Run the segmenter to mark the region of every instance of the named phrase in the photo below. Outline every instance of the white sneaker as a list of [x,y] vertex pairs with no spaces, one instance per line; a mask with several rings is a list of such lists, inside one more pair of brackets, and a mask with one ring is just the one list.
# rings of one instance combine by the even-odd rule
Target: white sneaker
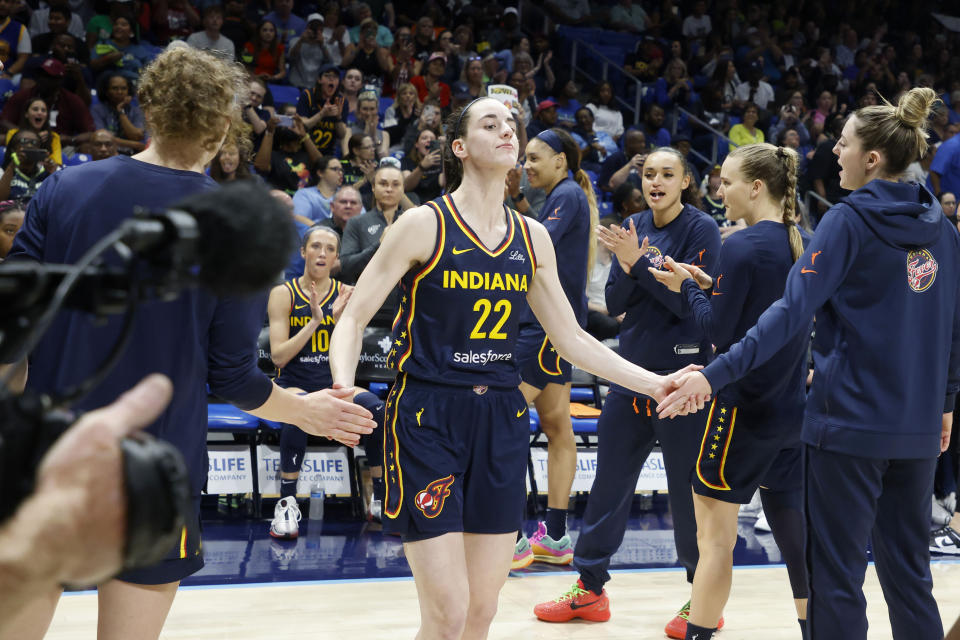
[[932,499],[932,510],[931,521],[933,526],[938,528],[947,526],[952,521],[953,513],[945,508],[934,496]]
[[950,527],[946,526],[935,531],[931,531],[929,549],[933,553],[952,555],[960,555],[960,535]]
[[272,537],[283,539],[294,539],[298,538],[298,523],[301,519],[301,513],[294,497],[286,497],[277,502],[275,508],[274,515],[269,532]]
[[756,491],[750,502],[746,504],[742,504],[739,509],[738,518],[756,518],[761,511],[762,507],[759,491]]
[[371,495],[370,501],[368,502],[367,509],[367,520],[375,522],[381,522],[382,512],[382,504],[381,500],[376,499]]
[[761,511],[755,524],[754,529],[758,531],[769,532],[771,531],[771,529],[764,512]]
[[948,512],[952,515],[957,511],[957,496],[956,492],[952,492],[941,498],[936,501]]

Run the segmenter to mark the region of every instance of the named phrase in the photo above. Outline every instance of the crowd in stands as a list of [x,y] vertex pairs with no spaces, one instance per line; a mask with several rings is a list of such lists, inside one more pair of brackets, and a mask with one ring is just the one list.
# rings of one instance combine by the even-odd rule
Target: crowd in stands
[[[375,190],[378,167],[397,168],[403,193],[397,212],[439,196],[445,187],[441,155],[443,117],[453,109],[485,94],[489,84],[506,84],[516,89],[522,143],[549,126],[568,129],[580,146],[584,165],[602,196],[602,213],[616,219],[645,206],[639,188],[642,161],[653,147],[675,146],[689,159],[701,207],[726,225],[717,192],[719,163],[734,146],[765,140],[798,150],[802,160],[800,190],[820,195],[810,219],[843,196],[832,150],[846,114],[917,85],[933,87],[944,99],[931,121],[932,151],[911,166],[910,175],[938,194],[960,190],[960,35],[926,9],[888,1],[865,13],[852,1],[805,0],[794,5],[748,0],[551,0],[521,5],[463,1],[399,2],[339,0],[83,0],[0,0],[0,56],[6,67],[0,79],[0,126],[5,134],[0,200],[27,201],[46,177],[68,165],[143,150],[151,135],[135,97],[139,73],[170,41],[181,40],[246,66],[250,88],[243,107],[247,130],[234,132],[208,170],[217,182],[253,178],[292,196],[295,213],[303,223],[331,220],[337,191],[347,186],[360,197],[359,214],[385,208]],[[602,42],[606,33],[627,44],[607,56],[618,66],[602,79],[570,64],[572,40],[588,46]],[[533,216],[543,200],[518,170],[505,189],[506,202]],[[334,229],[349,229],[346,219],[334,220]],[[639,90],[641,112],[632,111]]]

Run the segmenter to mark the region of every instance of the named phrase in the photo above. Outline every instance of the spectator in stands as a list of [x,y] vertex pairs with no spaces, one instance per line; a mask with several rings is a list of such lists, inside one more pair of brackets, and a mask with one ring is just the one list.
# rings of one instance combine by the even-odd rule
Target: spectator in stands
[[397,88],[404,84],[408,84],[411,78],[419,74],[423,63],[415,57],[415,48],[411,32],[408,27],[401,27],[397,29],[393,45],[389,49],[389,70],[384,82],[382,96],[387,97],[395,97]]
[[729,137],[731,141],[729,148],[731,151],[736,148],[748,144],[761,143],[765,141],[763,131],[757,126],[759,118],[759,107],[749,102],[744,108],[742,123],[737,124],[732,127],[729,132]]
[[721,185],[721,179],[720,177],[721,169],[720,165],[715,165],[702,183],[701,190],[703,206],[702,210],[713,218],[721,228],[727,227],[730,223],[726,217],[726,208],[721,197],[718,192]]
[[[356,25],[349,30],[350,41],[354,44],[359,44],[362,40],[362,33],[365,21],[371,21],[375,27],[375,43],[377,47],[390,48],[395,40],[389,26],[377,24],[372,12],[370,5],[364,2],[359,2],[354,7],[354,24]],[[432,20],[427,30],[432,32]]]
[[236,53],[240,52],[244,44],[252,39],[256,30],[256,24],[248,18],[246,11],[246,0],[225,0],[224,7],[224,18],[221,33],[232,41]]
[[546,0],[544,7],[554,20],[562,24],[575,25],[587,25],[591,24],[595,21],[591,13],[591,8],[588,0]]
[[648,152],[647,138],[642,130],[633,128],[627,130],[624,136],[624,149],[613,154],[603,163],[599,176],[599,184],[601,189],[607,191],[614,191],[622,184],[628,181],[637,186],[642,188],[642,181],[639,173]]
[[343,181],[343,168],[338,158],[330,155],[322,157],[316,166],[317,182],[316,187],[310,186],[297,190],[292,199],[295,214],[316,222],[324,220],[331,216],[331,204],[335,194]]
[[419,100],[417,90],[410,82],[399,84],[396,93],[396,100],[386,110],[384,116],[384,127],[389,134],[392,143],[391,152],[402,149],[402,142],[405,138],[408,128],[415,124],[419,117],[422,106]]
[[602,81],[596,86],[594,95],[586,105],[594,117],[594,128],[607,134],[617,143],[624,132],[623,115],[618,108],[615,101],[613,87],[609,81]]
[[88,142],[85,146],[89,149],[92,160],[97,161],[112,157],[118,154],[117,145],[113,135],[108,131],[101,129],[93,132]]
[[685,134],[680,133],[672,139],[672,146],[682,155],[683,159],[687,166],[687,170],[691,178],[691,185],[695,186],[700,184],[700,172],[691,154],[692,146],[691,139]]
[[[836,113],[829,116],[824,124],[823,140],[819,142],[807,168],[807,173],[801,176],[805,189],[812,189],[822,198],[833,205],[850,192],[840,186],[840,167],[833,149],[846,121],[846,115]],[[810,212],[819,220],[819,214],[827,210],[828,206],[818,200],[815,210]]]
[[442,135],[441,125],[442,117],[442,113],[437,100],[429,100],[422,107],[416,126],[408,126],[401,144],[401,150],[407,153],[412,149],[420,134],[425,129],[431,129],[438,138]]
[[21,203],[15,200],[7,200],[0,203],[0,263],[4,260],[11,248],[16,234],[22,226],[25,214]]
[[808,162],[813,155],[813,147],[809,143],[803,144],[798,130],[794,128],[787,128],[780,130],[777,138],[771,138],[772,141],[779,146],[790,148],[797,152],[799,161],[798,165],[799,171],[798,175],[805,173]]
[[556,82],[556,77],[552,69],[551,63],[553,56],[549,38],[542,34],[538,34],[533,38],[531,54],[532,58],[536,60],[536,65],[526,73],[537,83],[535,91],[541,95],[548,95],[553,92]]
[[359,95],[356,120],[351,126],[349,136],[343,146],[348,149],[349,139],[355,136],[362,135],[370,137],[375,143],[375,158],[378,159],[387,155],[389,151],[391,140],[389,133],[385,130],[379,116],[379,99],[376,91],[366,90]]
[[253,178],[250,168],[252,145],[246,136],[229,135],[223,144],[217,154],[211,162],[210,169],[210,177],[219,183],[223,183]]
[[90,109],[96,128],[109,130],[116,139],[120,152],[128,155],[145,149],[146,127],[144,116],[138,105],[134,105],[130,81],[118,71],[102,75],[98,90],[99,102]]
[[956,227],[958,225],[957,206],[957,198],[955,194],[951,192],[943,192],[940,197],[939,200],[945,216],[953,222]]
[[311,182],[311,169],[319,160],[321,155],[310,136],[306,132],[303,120],[299,115],[293,115],[292,127],[279,126],[279,117],[272,117],[268,123],[254,161],[255,168],[271,186],[291,194],[297,190],[305,187]]
[[658,78],[654,86],[655,102],[665,110],[675,107],[680,107],[690,110],[695,109],[698,100],[698,96],[694,89],[692,80],[688,76],[686,64],[680,58],[673,58],[667,63],[663,77]]
[[771,85],[762,79],[764,66],[762,60],[755,60],[750,63],[747,76],[748,80],[737,86],[735,93],[735,104],[737,108],[743,109],[747,103],[752,103],[765,110],[775,98],[775,94]]
[[637,43],[636,50],[625,57],[624,70],[635,78],[644,82],[653,82],[660,76],[660,70],[664,63],[662,51],[653,38],[646,38]]
[[836,97],[830,91],[824,90],[818,96],[815,108],[808,113],[804,123],[813,138],[817,139],[823,130],[825,121],[829,116],[838,111],[837,106]]
[[447,63],[447,58],[443,53],[435,52],[429,55],[426,65],[426,74],[413,77],[410,82],[417,88],[419,100],[423,102],[430,98],[437,100],[442,108],[448,107],[451,100],[451,93],[450,86],[440,80],[444,73]]
[[928,188],[939,198],[944,192],[950,192],[956,194],[960,193],[960,135],[955,135],[938,147],[930,168]]
[[586,107],[582,107],[576,111],[576,125],[570,133],[579,146],[581,154],[581,163],[584,169],[599,174],[600,166],[607,157],[617,152],[618,148],[616,142],[605,132],[596,130],[594,126],[594,119],[592,111]]
[[[322,220],[318,224],[332,228],[342,237],[346,226],[350,219],[359,215],[363,212],[361,197],[358,191],[350,186],[341,186],[336,192],[332,200],[330,210],[331,216]],[[337,272],[339,273],[339,256],[338,258]]]
[[671,135],[663,125],[665,118],[665,112],[664,108],[657,104],[651,104],[647,109],[643,122],[639,127],[644,133],[648,142],[654,147],[670,146],[671,140]]
[[253,134],[254,150],[258,149],[268,122],[275,114],[274,108],[263,104],[268,91],[266,82],[261,77],[251,76],[249,86],[248,103],[243,106],[243,120],[251,127]]
[[[54,36],[47,48],[38,51],[39,56],[29,59],[22,77],[20,88],[28,88],[34,83],[38,67],[48,58],[53,58],[63,64],[65,72],[63,87],[78,95],[88,108],[92,102],[90,88],[93,84],[93,75],[88,65],[89,61],[89,51],[83,41],[76,38],[67,32]],[[78,44],[82,54],[77,51]]]
[[[947,140],[952,135],[949,129],[949,110],[947,106],[943,104],[939,104],[933,110],[930,118],[928,128],[928,143],[932,145],[936,145],[943,141]],[[913,88],[911,83],[906,90]]]
[[[644,200],[642,190],[633,183],[628,181],[623,183],[613,191],[612,200],[613,216],[615,223],[619,225],[628,217],[633,214],[648,208]],[[603,225],[607,227],[609,223]]]
[[235,45],[232,40],[221,33],[224,20],[224,9],[219,5],[210,5],[203,9],[202,18],[203,30],[192,34],[187,39],[187,43],[196,48],[214,52],[232,62],[236,57]]
[[706,14],[706,3],[702,0],[697,0],[694,5],[692,14],[688,16],[683,20],[682,27],[682,34],[689,40],[701,43],[709,36],[712,31],[712,24],[710,16]]
[[577,124],[576,117],[576,111],[582,107],[578,99],[579,93],[579,88],[574,80],[570,79],[562,84],[560,91],[555,99],[557,117],[556,126],[560,126],[569,131]]
[[24,129],[14,134],[8,142],[2,166],[4,170],[0,180],[0,200],[16,199],[26,202],[34,196],[42,181],[57,171],[58,167],[52,160],[48,151],[42,148],[39,136],[32,131]]
[[535,117],[527,124],[526,131],[528,139],[532,139],[541,132],[556,125],[558,117],[557,114],[557,103],[549,98],[538,103]]
[[275,25],[277,32],[277,40],[288,48],[292,39],[301,35],[306,27],[306,22],[300,17],[292,13],[294,0],[274,0],[273,4],[274,10],[264,16],[264,20],[270,22]]
[[[603,243],[597,240],[595,256],[588,278],[586,290],[588,309],[585,330],[600,341],[616,337],[619,333],[620,326],[623,316],[614,317],[610,315],[606,305],[605,289],[613,259],[613,254]],[[612,224],[619,225],[623,220],[611,216],[603,218],[598,222],[602,226],[607,227]],[[642,204],[642,194],[640,198]]]
[[339,141],[346,135],[347,129],[344,120],[346,115],[344,98],[338,92],[340,81],[339,71],[332,65],[327,65],[321,68],[316,83],[312,89],[301,92],[297,105],[297,112],[303,119],[307,130],[311,136],[318,151],[323,154],[333,154]]
[[520,71],[514,70],[509,76],[508,84],[518,91],[518,101],[521,106],[521,111],[520,115],[522,119],[521,125],[525,128],[527,123],[531,121],[535,113],[537,102],[534,95],[535,85],[533,81],[526,78]]
[[775,144],[780,144],[779,140],[784,132],[788,130],[794,130],[799,137],[799,145],[811,145],[811,135],[801,120],[802,116],[802,106],[798,106],[797,102],[802,102],[802,95],[798,90],[791,98],[789,102],[781,107],[778,114],[778,121],[770,128],[768,139]]
[[404,179],[404,192],[417,194],[418,204],[424,204],[440,196],[443,188],[442,171],[441,142],[431,129],[423,129],[417,139],[416,143],[409,153],[402,160],[401,167]]
[[39,140],[39,147],[47,151],[53,164],[59,166],[63,165],[62,149],[59,135],[50,128],[48,105],[42,97],[34,97],[27,102],[24,111],[21,115],[18,124],[18,128],[14,128],[7,131],[5,144],[9,144],[12,136],[19,130],[30,131],[36,134]]
[[4,53],[2,75],[11,78],[21,73],[32,50],[32,45],[28,28],[16,20],[11,18],[11,12],[18,5],[8,0],[0,3],[0,46]]
[[[415,56],[420,60],[425,62],[430,55],[435,49],[435,39],[437,39],[437,35],[434,28],[432,19],[424,14],[417,22],[413,31],[413,39],[415,52]],[[442,45],[444,38],[449,44],[446,46],[454,46],[454,33],[447,30],[444,34],[440,34],[440,41]]]
[[300,36],[295,37],[290,41],[288,58],[290,67],[289,80],[291,84],[303,90],[311,88],[315,83],[320,69],[325,64],[332,63],[332,58],[328,51],[330,44],[324,40],[322,35],[323,23],[323,17],[317,13],[308,15],[307,25]]
[[372,205],[373,193],[372,189],[373,177],[377,168],[376,147],[372,137],[365,135],[351,136],[348,147],[348,153],[341,161],[344,170],[343,184],[352,186],[360,192],[363,200],[365,209],[369,209]]
[[244,44],[240,57],[252,74],[261,77],[266,83],[282,81],[286,77],[285,58],[285,46],[278,40],[276,26],[268,20],[263,20],[259,25],[256,33],[252,40]]
[[[392,166],[384,166],[375,170],[373,178],[375,207],[368,208],[367,212],[348,221],[344,230],[341,254],[341,274],[344,282],[355,283],[379,246],[382,237],[400,214],[399,203],[403,193],[403,177],[400,170]],[[396,296],[392,295],[384,306],[396,309]]]
[[928,184],[929,170],[936,153],[936,149],[931,145],[926,150],[923,156],[911,162],[900,179],[903,182],[913,182],[922,185]]
[[477,55],[471,55],[467,59],[460,76],[460,83],[462,88],[471,96],[471,100],[480,97],[486,96],[486,84],[484,81],[484,70],[481,56]]
[[344,99],[345,109],[345,122],[349,125],[355,123],[359,97],[360,93],[364,86],[364,75],[362,71],[355,67],[349,67],[345,72],[341,84],[341,93]]
[[[58,35],[67,34],[74,43],[74,50],[79,61],[85,63],[89,62],[89,50],[85,43],[83,25],[79,18],[72,13],[64,0],[54,0],[47,9],[39,9],[34,12],[31,18],[32,52],[36,55],[41,55],[49,52],[54,40]],[[33,31],[36,19],[37,31]]]
[[136,41],[134,37],[133,24],[130,18],[125,15],[120,15],[113,19],[111,35],[108,39],[98,41],[94,47],[90,65],[92,70],[97,74],[112,69],[118,70],[129,79],[136,81],[141,71],[155,56],[154,50]]
[[174,40],[184,40],[191,34],[199,28],[202,22],[200,16],[197,11],[188,0],[153,0],[152,4],[153,42],[158,45],[163,46]]
[[617,4],[611,8],[609,15],[609,22],[612,29],[620,31],[627,31],[633,33],[643,33],[646,29],[649,18],[647,14],[639,3],[634,3],[633,0],[618,0]]
[[42,97],[50,108],[58,113],[56,122],[52,127],[60,135],[61,143],[64,148],[77,145],[86,140],[94,129],[93,121],[85,104],[77,95],[63,88],[63,81],[65,73],[64,65],[58,60],[51,58],[43,62],[37,74],[35,86],[20,90],[8,99],[0,116],[0,125],[6,130],[12,128],[22,112],[28,100],[37,96]]
[[377,33],[378,25],[373,19],[368,18],[359,26],[359,41],[355,44],[351,43],[344,52],[341,66],[359,69],[361,76],[361,85],[364,81],[381,86],[383,77],[391,71],[390,51],[385,47],[377,44]]

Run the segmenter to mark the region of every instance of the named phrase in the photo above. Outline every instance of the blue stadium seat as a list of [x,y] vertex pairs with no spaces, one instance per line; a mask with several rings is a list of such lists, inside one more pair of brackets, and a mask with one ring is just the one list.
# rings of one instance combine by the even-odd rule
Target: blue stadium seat
[[268,87],[274,99],[275,106],[283,103],[296,105],[299,99],[300,89],[294,86],[273,84],[269,84]]
[[384,117],[385,112],[394,102],[394,98],[385,97],[381,97],[379,101],[379,115],[381,119]]
[[369,391],[373,393],[382,399],[386,398],[386,397],[389,392],[390,384],[383,382],[372,382],[368,385]]
[[595,402],[596,397],[592,387],[571,387],[570,399],[572,402],[585,403],[591,403]]
[[208,429],[212,430],[233,432],[256,431],[260,423],[260,419],[229,404],[211,403],[208,407]]

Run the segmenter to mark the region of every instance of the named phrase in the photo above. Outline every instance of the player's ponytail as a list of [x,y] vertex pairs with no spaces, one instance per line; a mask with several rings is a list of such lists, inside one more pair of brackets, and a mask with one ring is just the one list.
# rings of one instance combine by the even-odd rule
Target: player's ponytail
[[787,147],[777,147],[768,143],[761,143],[741,146],[730,152],[728,157],[740,160],[740,171],[747,182],[758,180],[763,182],[771,198],[780,204],[783,214],[783,223],[787,226],[792,257],[794,262],[802,255],[804,249],[800,232],[795,220],[799,158],[797,152]]

